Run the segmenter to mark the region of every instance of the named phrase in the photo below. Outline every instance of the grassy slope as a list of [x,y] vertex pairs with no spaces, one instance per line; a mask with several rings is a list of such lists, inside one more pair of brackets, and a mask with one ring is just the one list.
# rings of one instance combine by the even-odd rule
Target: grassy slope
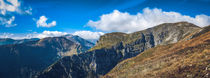
[[174,44],[157,46],[157,47],[150,49],[145,51],[139,55],[133,58],[125,60],[120,63],[112,70],[106,75],[103,77],[108,78],[160,78],[158,77],[165,78],[182,78],[187,77],[192,78],[190,77],[201,78],[208,78],[210,74],[210,31],[202,35],[187,41],[182,41]]

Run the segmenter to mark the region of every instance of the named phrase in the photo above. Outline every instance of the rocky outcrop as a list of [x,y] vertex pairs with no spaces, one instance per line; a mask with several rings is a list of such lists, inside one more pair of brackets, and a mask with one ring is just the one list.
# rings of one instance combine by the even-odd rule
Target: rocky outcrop
[[[172,44],[166,45],[161,45],[154,48],[152,48],[143,52],[137,56],[123,61],[121,62],[102,78],[209,78],[210,68],[209,58],[210,56],[210,31],[205,32],[201,31],[203,33],[199,35],[198,35],[190,40],[186,41],[183,41]],[[203,30],[208,30],[204,28]]]
[[154,39],[149,41],[153,41],[155,45],[162,45],[170,43],[174,43],[179,41],[182,40],[188,40],[185,38],[190,38],[187,36],[190,36],[196,32],[201,31],[199,30],[203,29],[193,24],[185,22],[179,22],[177,23],[167,23],[159,25],[155,27],[151,28],[145,30],[132,33],[129,34],[117,32],[113,33],[109,33],[102,36],[100,38],[97,44],[90,50],[93,50],[103,48],[109,48],[111,46],[115,45],[120,42],[122,42],[126,44],[129,44],[133,42],[137,41],[137,40],[142,38],[142,35],[147,37],[151,36]]
[[113,68],[121,61],[135,56],[148,49],[154,47],[158,45],[164,45],[188,39],[192,34],[193,33],[203,29],[190,23],[184,22],[180,22],[178,23],[170,23],[162,24],[153,28],[150,28],[142,31],[136,32],[130,34],[120,33],[111,33],[101,36],[96,46],[89,50],[89,52],[71,56],[65,57],[58,61],[54,64],[52,65],[44,71],[37,77],[41,78],[49,78],[53,77],[58,78],[97,78],[104,75],[110,71]]
[[64,37],[76,43],[77,44],[81,45],[83,47],[78,50],[81,50],[77,52],[83,52],[93,47],[95,44],[78,36],[77,35],[73,35],[69,34],[67,35],[61,36]]

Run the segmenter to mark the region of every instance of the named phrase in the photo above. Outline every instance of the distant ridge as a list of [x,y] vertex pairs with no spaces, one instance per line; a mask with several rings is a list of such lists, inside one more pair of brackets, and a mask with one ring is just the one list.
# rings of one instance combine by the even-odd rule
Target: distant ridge
[[71,36],[73,37],[49,37],[38,40],[24,42],[24,43],[17,44],[1,45],[0,46],[0,62],[1,60],[0,69],[0,78],[34,78],[36,75],[38,73],[46,68],[61,58],[65,56],[69,56],[74,54],[78,54],[82,53],[86,51],[94,45],[94,44],[87,41],[79,37]]
[[35,38],[27,39],[23,39],[17,40],[9,38],[0,38],[0,45],[4,45],[13,44],[20,44],[26,42],[39,40],[39,38]]

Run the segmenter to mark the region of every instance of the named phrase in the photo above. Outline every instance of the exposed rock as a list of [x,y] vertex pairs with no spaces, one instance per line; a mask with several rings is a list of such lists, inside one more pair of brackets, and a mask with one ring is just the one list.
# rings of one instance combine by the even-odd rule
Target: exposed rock
[[136,32],[129,34],[121,33],[115,32],[117,33],[109,33],[102,36],[100,38],[98,42],[95,47],[92,48],[89,52],[71,56],[65,57],[60,60],[41,73],[38,77],[41,78],[49,78],[53,77],[60,78],[92,78],[96,77],[97,78],[104,75],[110,71],[113,68],[121,61],[135,56],[147,49],[154,47],[158,45],[165,45],[188,39],[185,37],[191,36],[191,34],[198,31],[203,29],[190,23],[184,22],[180,22],[178,23],[170,23],[162,24],[152,28],[147,29],[142,31]]
[[209,70],[210,64],[210,59],[209,61],[210,53],[210,31],[203,33],[198,36],[193,38],[193,39],[187,41],[183,41],[172,44],[166,45],[161,45],[154,48],[152,48],[143,52],[137,56],[123,61],[121,62],[102,78],[209,78],[210,68]]
[[87,47],[87,49],[88,49],[92,48],[95,44],[91,42],[80,37],[76,35],[73,35],[69,34],[67,35],[61,36],[64,37],[76,43],[81,45],[82,46]]

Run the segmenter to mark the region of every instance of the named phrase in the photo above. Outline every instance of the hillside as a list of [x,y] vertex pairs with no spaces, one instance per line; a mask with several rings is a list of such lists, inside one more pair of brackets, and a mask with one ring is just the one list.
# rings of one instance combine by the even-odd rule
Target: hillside
[[114,68],[118,63],[128,58],[134,57],[144,51],[150,48],[152,48],[158,45],[166,45],[172,43],[174,43],[180,41],[185,41],[191,38],[191,36],[195,33],[196,33],[203,29],[190,23],[184,22],[180,22],[178,23],[168,23],[159,25],[155,27],[151,28],[141,31],[128,34],[116,32],[114,33],[109,33],[102,36],[100,38],[96,46],[89,50],[88,52],[76,55],[64,57],[49,67],[38,76],[40,78],[49,78],[53,77],[60,78],[65,78],[69,77],[78,78],[89,78],[96,77],[96,78],[100,77],[104,75]]
[[[1,45],[0,48],[0,62],[1,60],[0,69],[0,78],[33,78],[38,72],[42,71],[47,67],[54,63],[55,62],[59,59],[65,56],[69,56],[69,55],[82,53],[89,49],[92,46],[86,46],[85,43],[79,43],[86,40],[82,39],[80,41],[76,42],[78,40],[74,40],[73,38],[57,37],[49,37],[47,38],[46,38],[34,41],[30,41],[19,44]],[[79,45],[82,44],[84,45]]]
[[126,60],[120,63],[107,74],[103,77],[106,78],[209,78],[210,68],[210,31],[205,30],[209,30],[209,27],[205,27],[201,32],[198,32],[201,34],[194,34],[197,36],[192,39],[187,41],[181,41],[177,43],[173,44],[165,45],[161,45],[154,48],[152,48],[143,52],[137,56]]

